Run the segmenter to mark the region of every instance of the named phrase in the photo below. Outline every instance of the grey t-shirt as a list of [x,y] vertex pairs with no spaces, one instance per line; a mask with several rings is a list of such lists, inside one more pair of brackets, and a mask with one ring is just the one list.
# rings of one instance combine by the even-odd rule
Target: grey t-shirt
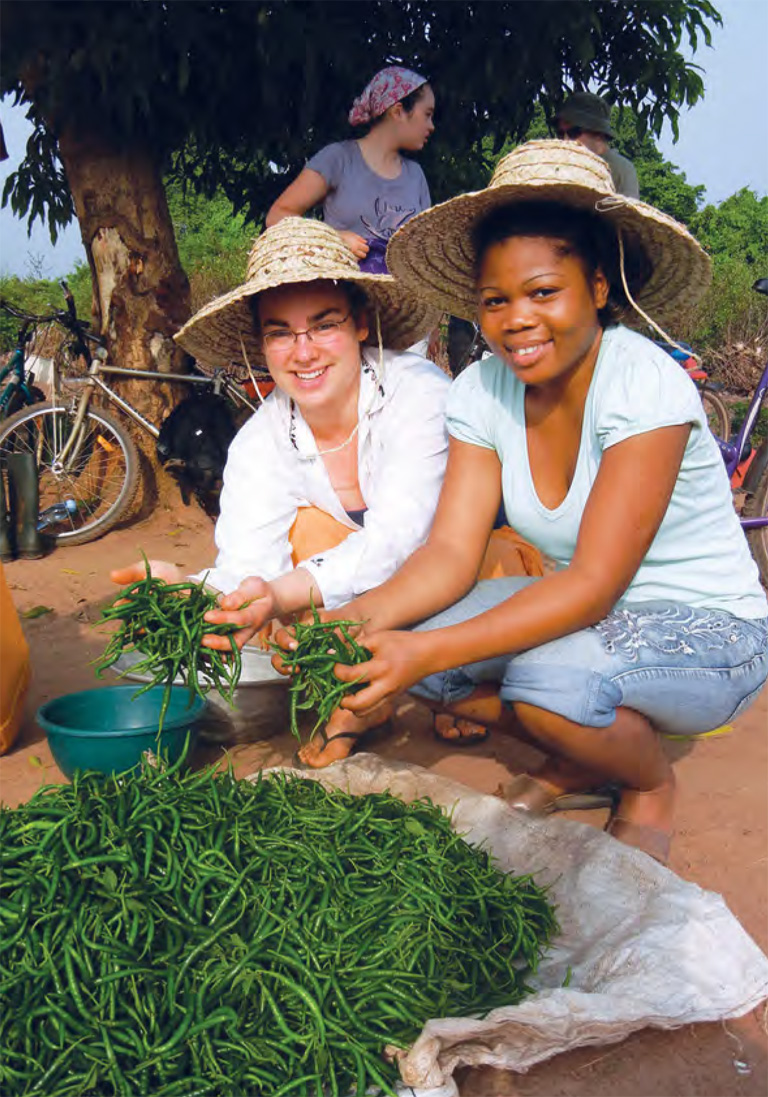
[[335,229],[355,232],[369,241],[382,241],[384,245],[400,226],[411,217],[432,205],[427,184],[422,168],[415,162],[403,157],[400,175],[393,179],[384,178],[372,170],[365,161],[356,140],[348,140],[328,145],[319,151],[307,162],[306,167],[322,175],[330,189],[323,206],[324,220]]
[[610,146],[603,155],[610,168],[615,188],[618,193],[634,198],[639,198],[639,187],[637,173],[631,161]]

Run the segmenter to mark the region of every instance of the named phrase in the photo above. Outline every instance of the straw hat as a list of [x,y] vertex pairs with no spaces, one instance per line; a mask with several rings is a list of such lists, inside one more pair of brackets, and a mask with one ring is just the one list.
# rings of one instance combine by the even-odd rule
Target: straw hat
[[[476,319],[475,256],[471,238],[474,227],[495,208],[530,201],[560,203],[595,212],[619,229],[625,252],[631,257],[636,251],[643,252],[646,262],[634,265],[647,271],[643,284],[629,285],[637,305],[659,323],[673,323],[685,309],[697,302],[705,292],[711,278],[709,258],[684,225],[646,203],[616,193],[608,164],[600,157],[576,142],[547,140],[524,143],[499,162],[487,188],[457,197],[416,215],[393,236],[387,251],[387,264],[405,289],[417,289],[424,300],[454,315],[472,320]],[[638,322],[634,314],[622,318],[627,322]]]
[[208,366],[245,365],[242,344],[250,363],[264,367],[264,357],[260,338],[255,331],[248,299],[275,287],[320,280],[343,281],[360,285],[372,307],[369,342],[378,342],[374,310],[378,311],[383,346],[390,349],[404,349],[427,335],[438,323],[439,313],[401,288],[392,276],[362,272],[354,255],[334,229],[319,221],[289,216],[256,238],[249,256],[245,284],[206,304],[174,336],[184,349]]

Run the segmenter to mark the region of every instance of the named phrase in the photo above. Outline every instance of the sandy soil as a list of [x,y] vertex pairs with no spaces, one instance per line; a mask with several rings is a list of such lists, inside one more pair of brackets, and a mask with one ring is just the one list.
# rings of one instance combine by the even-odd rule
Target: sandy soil
[[[104,649],[105,637],[92,627],[102,605],[115,591],[108,578],[109,567],[137,560],[141,547],[149,557],[167,558],[192,571],[213,560],[212,525],[199,509],[160,505],[151,518],[84,546],[59,549],[41,561],[17,561],[6,566],[6,576],[20,612],[43,604],[52,612],[23,622],[33,658],[33,676],[22,734],[13,752],[0,759],[0,798],[10,806],[29,798],[39,785],[64,780],[33,717],[38,706],[53,696],[98,685],[90,662]],[[702,741],[684,749],[672,743],[680,788],[677,834],[670,867],[687,879],[721,893],[742,923],[764,950],[768,948],[768,694],[764,693],[728,736]],[[522,1076],[490,1070],[469,1070],[459,1077],[462,1097],[725,1097],[768,1097],[768,1009],[764,1006],[739,1020],[720,1025],[697,1025],[672,1032],[642,1031],[619,1045],[564,1054]],[[433,739],[424,709],[406,701],[395,718],[393,732],[373,738],[366,749],[411,761],[489,793],[535,760],[533,752],[512,740],[496,736],[469,749],[448,748]],[[279,731],[268,739],[237,744],[227,752],[239,776],[263,766],[289,762],[296,745],[288,733]],[[601,813],[579,813],[578,818],[601,826],[605,820]],[[201,758],[225,757],[222,748],[207,748]]]

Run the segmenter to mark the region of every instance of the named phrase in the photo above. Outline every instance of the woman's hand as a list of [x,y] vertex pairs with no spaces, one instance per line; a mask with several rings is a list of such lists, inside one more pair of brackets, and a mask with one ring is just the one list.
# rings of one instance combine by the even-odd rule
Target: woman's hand
[[343,700],[341,707],[349,710],[358,716],[364,716],[384,702],[389,701],[435,671],[435,666],[431,665],[432,645],[430,632],[384,631],[369,635],[364,632],[356,639],[372,653],[372,660],[352,666],[337,664],[333,670],[340,681],[351,683],[362,681],[369,683],[365,688]]
[[366,258],[370,249],[366,240],[358,234],[348,230],[338,230],[340,236],[345,243],[352,251],[358,260]]
[[[151,575],[170,584],[175,584],[185,581],[186,575],[182,569],[171,563],[159,560],[148,560]],[[142,561],[125,567],[112,570],[110,574],[111,581],[123,587],[146,578],[146,564]],[[195,581],[190,579],[190,587]]]
[[240,649],[276,614],[276,600],[270,583],[258,577],[249,577],[243,581],[237,589],[219,598],[219,608],[207,612],[204,619],[213,624],[227,623],[236,625],[238,630],[233,634],[222,636],[207,633],[203,638],[202,644],[207,647],[225,651],[231,651],[230,635],[234,635],[235,642]]

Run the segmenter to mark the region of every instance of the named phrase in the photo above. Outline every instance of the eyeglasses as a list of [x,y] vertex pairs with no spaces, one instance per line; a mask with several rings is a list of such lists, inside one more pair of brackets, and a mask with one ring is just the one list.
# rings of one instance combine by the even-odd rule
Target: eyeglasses
[[321,322],[303,330],[297,331],[287,328],[275,329],[263,334],[264,345],[273,351],[286,352],[292,350],[301,335],[305,335],[311,343],[320,345],[329,344],[337,337],[341,326],[351,317],[351,311],[339,320]]
[[563,139],[577,140],[581,136],[584,131],[582,127],[576,126],[570,127],[558,127],[556,131],[558,138]]

